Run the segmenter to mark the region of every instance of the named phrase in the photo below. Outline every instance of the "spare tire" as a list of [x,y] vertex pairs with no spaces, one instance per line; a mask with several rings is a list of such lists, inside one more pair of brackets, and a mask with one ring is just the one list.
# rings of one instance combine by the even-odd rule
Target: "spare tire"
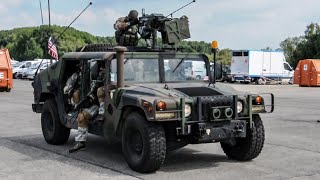
[[106,43],[104,44],[89,44],[77,49],[76,52],[102,52],[113,51],[113,45]]

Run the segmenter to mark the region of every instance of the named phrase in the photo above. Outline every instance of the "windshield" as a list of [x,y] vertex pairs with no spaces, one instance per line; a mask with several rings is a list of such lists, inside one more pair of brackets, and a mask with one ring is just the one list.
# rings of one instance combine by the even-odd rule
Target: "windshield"
[[204,61],[200,59],[184,59],[182,62],[181,59],[166,59],[164,60],[165,72],[165,78],[166,82],[175,81],[199,81],[208,80],[207,70]]
[[[159,60],[157,59],[127,59],[125,60],[124,69],[124,81],[129,82],[147,83],[156,82],[160,82],[159,73]],[[116,81],[116,76],[117,72],[116,65],[116,60],[111,61],[111,81]]]
[[30,69],[37,69],[39,67],[40,63],[35,63],[31,65]]
[[22,63],[23,62],[18,62],[14,64],[13,67],[19,67]]

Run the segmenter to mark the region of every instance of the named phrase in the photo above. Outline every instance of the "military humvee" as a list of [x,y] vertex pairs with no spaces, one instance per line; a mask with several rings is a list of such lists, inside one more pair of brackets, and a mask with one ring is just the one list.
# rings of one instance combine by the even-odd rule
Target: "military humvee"
[[[136,171],[144,173],[158,170],[164,162],[167,152],[183,147],[189,144],[212,143],[219,143],[227,156],[232,159],[243,161],[254,159],[260,154],[264,144],[264,126],[259,114],[273,112],[273,94],[252,95],[238,92],[226,85],[215,83],[218,70],[214,74],[211,70],[207,55],[196,53],[185,53],[179,52],[174,49],[155,49],[155,42],[152,48],[109,47],[104,45],[89,45],[76,52],[65,53],[61,60],[55,63],[35,77],[33,84],[34,92],[34,103],[32,107],[34,112],[41,113],[41,124],[44,137],[47,143],[57,145],[66,143],[70,134],[70,129],[77,129],[76,115],[68,115],[75,110],[68,103],[68,97],[62,92],[67,80],[76,71],[78,64],[82,66],[80,86],[82,99],[86,99],[92,82],[98,82],[105,87],[105,105],[104,122],[95,123],[94,116],[89,125],[89,133],[95,134],[110,140],[117,139],[121,141],[123,154],[130,168]],[[164,42],[171,45],[175,42],[190,36],[186,17],[174,20],[158,15],[145,16],[144,21],[150,25],[156,24],[155,29],[161,30]],[[194,78],[191,64],[197,64],[197,68],[202,66],[205,74],[204,78]],[[105,76],[102,81],[98,76],[99,67],[105,67]],[[77,109],[85,108],[86,104]]]

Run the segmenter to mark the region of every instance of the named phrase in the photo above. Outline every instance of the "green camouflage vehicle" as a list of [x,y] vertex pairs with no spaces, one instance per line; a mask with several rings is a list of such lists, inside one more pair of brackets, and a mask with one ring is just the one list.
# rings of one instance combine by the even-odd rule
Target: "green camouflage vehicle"
[[[214,143],[219,143],[227,156],[232,159],[243,161],[254,159],[259,155],[263,147],[265,138],[263,122],[260,117],[259,113],[271,113],[273,109],[273,94],[256,95],[240,93],[226,85],[215,83],[214,76],[210,69],[210,64],[207,56],[203,54],[191,53],[183,53],[170,49],[131,48],[119,47],[114,48],[101,45],[90,45],[81,49],[82,52],[73,52],[67,53],[57,62],[37,75],[33,83],[34,93],[34,103],[32,107],[34,112],[41,113],[41,122],[44,138],[50,144],[58,145],[66,143],[69,137],[70,129],[77,129],[76,117],[68,114],[73,110],[68,103],[68,97],[62,92],[67,80],[76,70],[78,65],[82,65],[81,86],[81,98],[85,100],[92,82],[101,81],[98,77],[99,67],[105,66],[105,77],[102,83],[105,88],[105,106],[104,123],[95,123],[94,118],[89,122],[89,133],[101,136],[109,140],[117,139],[121,141],[123,154],[130,168],[136,171],[144,173],[158,170],[164,162],[167,152],[183,147],[189,144]],[[203,67],[204,78],[192,78],[193,66]]]

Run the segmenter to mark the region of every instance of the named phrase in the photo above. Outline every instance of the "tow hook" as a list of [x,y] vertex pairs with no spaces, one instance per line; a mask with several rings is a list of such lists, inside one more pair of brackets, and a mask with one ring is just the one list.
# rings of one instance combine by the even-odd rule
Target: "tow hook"
[[241,123],[239,124],[238,124],[235,126],[233,131],[237,133],[243,133],[244,131],[244,127]]

